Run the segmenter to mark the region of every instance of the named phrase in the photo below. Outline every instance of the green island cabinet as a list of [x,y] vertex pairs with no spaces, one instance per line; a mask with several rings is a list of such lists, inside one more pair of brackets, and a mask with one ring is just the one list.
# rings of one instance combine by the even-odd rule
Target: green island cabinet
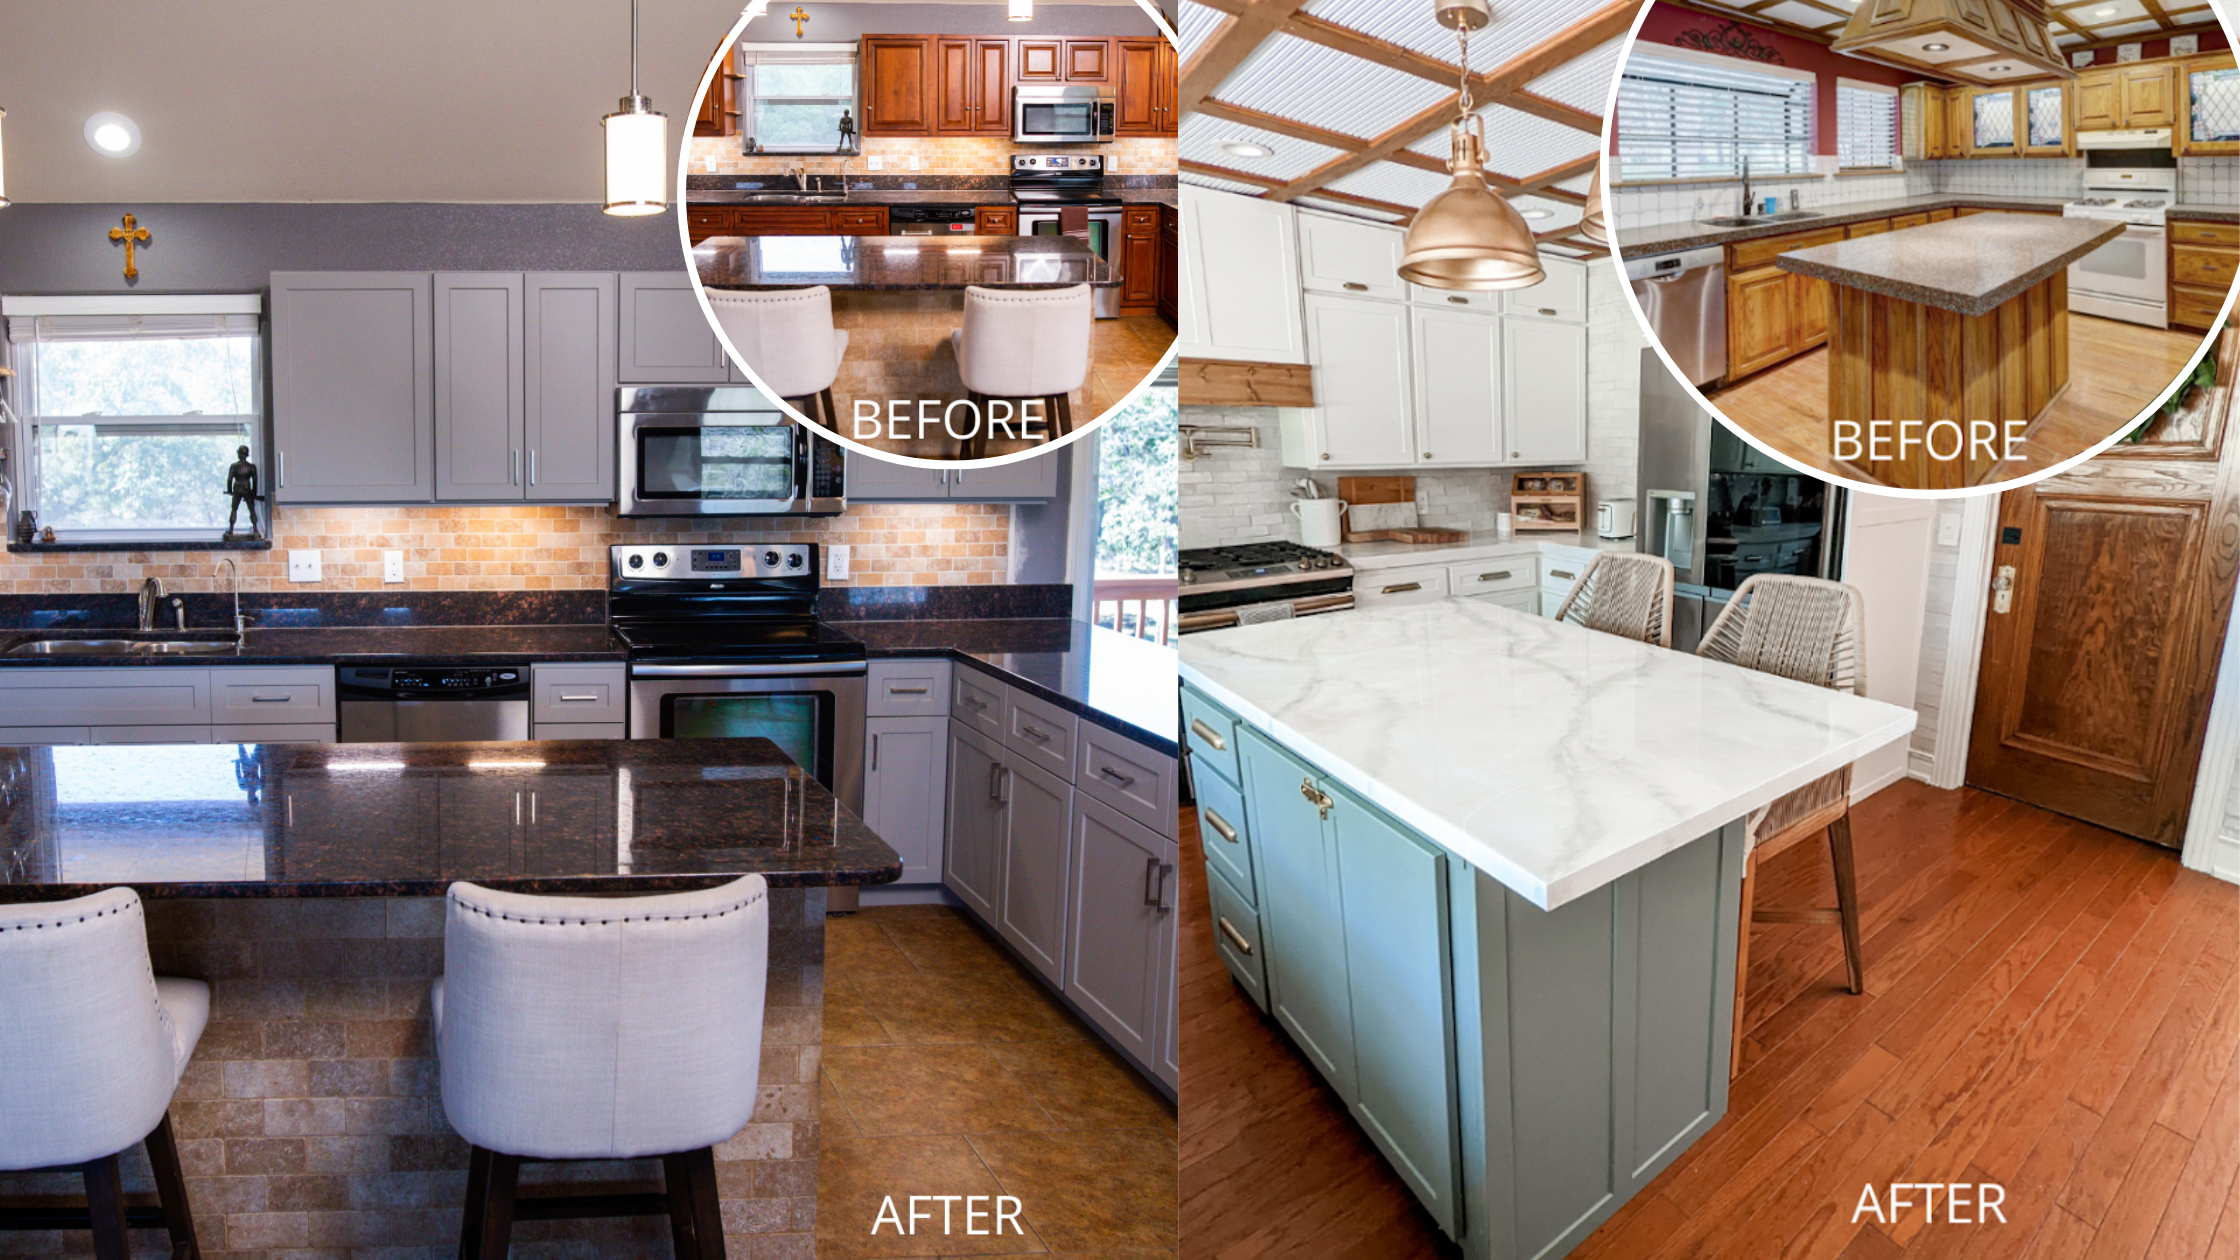
[[1279,1022],[1444,1231],[1481,1260],[1549,1260],[1566,1254],[1725,1114],[1744,833],[1739,819],[1549,911],[1421,836],[1186,683],[1181,700],[1207,867],[1216,951],[1241,988]]

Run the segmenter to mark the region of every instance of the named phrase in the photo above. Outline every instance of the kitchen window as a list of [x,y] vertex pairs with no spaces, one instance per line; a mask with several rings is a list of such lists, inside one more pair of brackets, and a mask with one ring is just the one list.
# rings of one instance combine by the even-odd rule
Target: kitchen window
[[1745,162],[1752,177],[1811,174],[1814,79],[1812,75],[1672,47],[1645,54],[1637,48],[1625,63],[1618,99],[1618,156],[1621,182],[1734,179],[1742,176]]
[[1837,146],[1840,171],[1889,170],[1899,167],[1898,114],[1899,95],[1895,88],[1840,79],[1837,88]]
[[857,105],[857,67],[854,45],[742,45],[735,55],[747,152],[829,154],[841,149],[840,120],[844,112],[860,127],[861,112]]
[[[17,380],[9,446],[27,457],[18,461],[20,504],[69,541],[213,541],[227,526],[227,473],[242,445],[263,469],[260,296],[252,294],[209,296],[156,295],[119,298],[8,298],[0,301]],[[268,524],[267,505],[259,504],[258,520]],[[246,513],[236,527],[247,531]]]

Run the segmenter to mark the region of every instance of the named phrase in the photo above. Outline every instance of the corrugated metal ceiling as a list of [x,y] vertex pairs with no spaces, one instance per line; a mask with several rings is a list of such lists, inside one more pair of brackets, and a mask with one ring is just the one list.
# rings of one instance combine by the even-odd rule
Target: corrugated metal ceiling
[[1450,91],[1438,84],[1280,33],[1263,42],[1218,88],[1217,99],[1365,139],[1380,135],[1441,100]]

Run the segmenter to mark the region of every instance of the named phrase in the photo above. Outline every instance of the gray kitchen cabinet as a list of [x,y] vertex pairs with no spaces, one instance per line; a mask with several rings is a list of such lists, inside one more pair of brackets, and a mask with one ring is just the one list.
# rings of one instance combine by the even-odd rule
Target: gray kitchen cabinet
[[531,502],[608,501],[615,497],[616,398],[620,345],[615,273],[529,273],[523,277],[525,495]]
[[847,455],[847,496],[850,502],[1038,502],[1056,497],[1058,462],[1053,451],[1025,460],[988,468],[919,468],[849,451]]
[[[1162,1007],[1165,1032],[1161,1053],[1155,1064],[1155,1072],[1171,1087],[1179,1087],[1179,1004],[1178,941],[1179,917],[1170,914],[1165,937],[1167,962],[1160,966],[1164,996]],[[1166,851],[1167,862],[1179,883],[1179,844],[1169,842]]]
[[994,924],[1001,890],[1004,809],[999,801],[1002,752],[1000,746],[961,721],[949,723],[947,767],[948,833],[943,865],[944,885],[987,924]]
[[269,742],[332,742],[335,732],[335,672],[331,666],[144,666],[7,670],[0,679],[0,742],[27,744]]
[[1058,463],[1056,452],[1045,450],[1028,458],[997,466],[961,468],[951,473],[949,497],[954,501],[987,502],[1048,500],[1056,496]]
[[428,273],[345,272],[315,273],[272,273],[273,499],[283,503],[426,502],[435,496],[433,281]]
[[849,502],[902,502],[947,501],[949,470],[917,467],[868,456],[850,449],[846,455],[846,491]]
[[904,865],[900,884],[939,883],[943,867],[944,809],[949,722],[946,716],[872,717],[866,719],[865,780],[863,818],[866,825],[901,855]]
[[681,272],[625,272],[620,275],[620,348],[619,381],[624,384],[723,384],[744,378],[734,372],[701,307],[689,274]]
[[1068,922],[1063,992],[1113,1039],[1142,1064],[1157,1064],[1167,1056],[1165,1006],[1170,995],[1176,874],[1164,838],[1084,793],[1076,797],[1072,823]]
[[523,277],[518,273],[437,273],[433,279],[437,499],[442,500],[520,500],[523,496]]
[[73,727],[59,726],[0,726],[0,744],[15,746],[30,746],[83,745],[91,742],[90,728],[82,726]]
[[623,724],[626,720],[627,698],[627,665],[618,662],[536,663],[531,664],[531,722],[537,724]]
[[1062,988],[1067,925],[1069,842],[1074,796],[1073,786],[1006,749],[1000,769],[1002,877],[996,928],[1043,977]]

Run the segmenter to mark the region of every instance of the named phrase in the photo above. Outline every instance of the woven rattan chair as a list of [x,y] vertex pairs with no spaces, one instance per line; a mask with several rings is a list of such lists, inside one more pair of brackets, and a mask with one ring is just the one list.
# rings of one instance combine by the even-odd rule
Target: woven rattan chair
[[[1852,772],[1848,765],[1756,810],[1748,821],[1749,852],[1740,906],[1744,928],[1738,947],[1732,1068],[1739,1068],[1749,922],[1832,922],[1840,927],[1851,993],[1864,992],[1859,911],[1848,811]],[[1745,580],[1697,647],[1700,656],[1835,689],[1864,693],[1863,596],[1850,585],[1810,578],[1766,574]],[[1760,861],[1823,833],[1828,840],[1838,904],[1834,909],[1753,910],[1755,876]]]
[[1659,646],[1670,647],[1674,578],[1673,564],[1660,556],[1632,553],[1605,552],[1595,555],[1558,608],[1554,619]]

